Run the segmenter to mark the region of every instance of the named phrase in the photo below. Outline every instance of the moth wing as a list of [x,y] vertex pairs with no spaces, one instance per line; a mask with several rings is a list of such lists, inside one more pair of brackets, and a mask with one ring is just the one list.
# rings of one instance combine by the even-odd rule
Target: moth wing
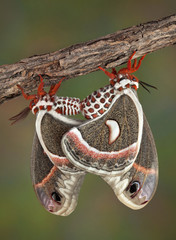
[[109,177],[107,176],[103,178],[112,188],[115,194],[120,201],[129,207],[136,210],[144,207],[152,198],[156,190],[158,182],[158,161],[157,152],[153,136],[151,130],[147,121],[146,117],[144,115],[144,121],[142,139],[140,150],[135,162],[130,170],[123,175],[118,177]]
[[84,172],[78,173],[72,173],[70,172],[66,173],[61,171],[55,166],[52,163],[48,157],[45,153],[36,134],[35,134],[33,142],[31,161],[31,174],[33,186],[36,194],[41,203],[45,208],[48,211],[52,213],[57,215],[66,216],[73,212],[76,207],[78,199],[79,192],[84,179],[85,174]]
[[60,169],[60,170],[68,172],[75,172],[80,173],[83,171],[82,170],[74,166],[65,156],[65,155],[62,150],[61,145],[61,140],[64,134],[73,127],[78,125],[82,123],[82,121],[74,120],[57,113],[52,110],[49,112],[40,111],[37,116],[36,121],[36,131],[40,142],[45,152],[48,156],[52,163]]
[[64,135],[62,141],[62,148],[67,158],[76,166],[88,172],[103,176],[110,175],[120,175],[129,170],[136,158],[139,151],[142,136],[143,118],[143,113],[142,108],[135,94],[130,89],[126,89],[126,93],[117,95],[113,100],[107,111],[100,116],[83,124],[73,128]]

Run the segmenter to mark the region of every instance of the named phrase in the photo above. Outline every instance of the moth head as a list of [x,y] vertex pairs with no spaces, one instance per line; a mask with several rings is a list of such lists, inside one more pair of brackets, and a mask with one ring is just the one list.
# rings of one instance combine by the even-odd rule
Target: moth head
[[[44,84],[43,79],[41,75],[39,75],[40,79],[40,83],[38,87],[37,94],[31,95],[26,94],[23,89],[20,85],[17,85],[17,86],[21,91],[23,96],[26,100],[30,100],[30,103],[28,107],[27,107],[18,114],[14,116],[9,119],[12,123],[13,124],[20,120],[24,118],[29,114],[30,110],[35,114],[40,110],[43,110],[45,106],[38,104],[40,101],[45,101],[47,104],[47,106],[50,110],[54,100],[54,96],[59,88],[64,78],[61,79],[56,85],[52,85],[48,93],[44,91]],[[49,106],[49,102],[51,103]]]
[[131,179],[129,176],[128,180],[128,184],[125,187],[125,188],[118,197],[119,200],[127,206],[135,210],[143,208],[152,198],[156,190],[157,184],[157,178],[158,180],[157,174],[154,169],[150,169],[147,171],[146,169],[146,172],[137,171],[133,177]]
[[138,89],[138,82],[139,82],[138,78],[131,74],[135,72],[139,69],[139,68],[143,59],[144,59],[145,55],[141,57],[138,63],[137,64],[137,59],[134,59],[134,63],[132,65],[132,59],[136,52],[135,50],[132,55],[129,58],[127,63],[127,67],[121,69],[117,72],[115,68],[112,68],[112,72],[111,73],[100,67],[98,68],[102,70],[103,70],[106,75],[110,78],[110,84],[120,91],[126,88],[132,87],[133,88],[136,90]]

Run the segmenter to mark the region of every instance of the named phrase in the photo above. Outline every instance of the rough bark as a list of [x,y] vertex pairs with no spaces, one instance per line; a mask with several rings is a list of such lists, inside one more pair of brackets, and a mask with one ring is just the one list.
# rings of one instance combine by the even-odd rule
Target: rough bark
[[114,67],[122,64],[126,62],[130,54],[135,50],[137,50],[135,57],[143,56],[145,53],[149,53],[176,43],[176,15],[172,15],[161,19],[130,27],[91,41],[74,45],[64,49],[50,53],[30,57],[22,60],[14,64],[0,66],[0,104],[21,94],[16,85],[19,84],[24,88],[27,93],[35,89],[36,89],[39,77],[37,76],[40,74],[47,79],[46,86],[57,82],[61,77],[65,77],[66,80],[98,70],[98,65],[107,68]]

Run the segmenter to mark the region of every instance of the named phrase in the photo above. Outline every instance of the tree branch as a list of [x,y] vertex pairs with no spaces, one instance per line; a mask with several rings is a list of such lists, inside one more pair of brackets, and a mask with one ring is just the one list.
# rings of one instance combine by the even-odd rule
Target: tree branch
[[21,94],[16,85],[19,84],[23,86],[26,92],[29,92],[33,90],[37,87],[38,81],[33,80],[39,80],[38,75],[40,74],[49,80],[46,86],[57,82],[61,77],[65,77],[65,79],[73,78],[82,75],[98,70],[98,65],[107,68],[118,66],[126,62],[130,54],[135,50],[137,50],[136,57],[149,53],[176,43],[176,14],[168,17],[154,21],[149,22],[128,28],[91,41],[70,46],[70,47],[51,53],[33,56],[22,60],[14,64],[0,66],[0,104]]

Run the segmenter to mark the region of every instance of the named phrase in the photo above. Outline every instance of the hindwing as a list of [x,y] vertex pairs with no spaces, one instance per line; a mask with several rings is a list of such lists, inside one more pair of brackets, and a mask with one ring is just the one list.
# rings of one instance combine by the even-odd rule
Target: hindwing
[[64,116],[60,114],[58,114],[51,110],[50,112],[44,112],[40,111],[37,116],[36,121],[36,131],[40,142],[45,152],[54,165],[60,169],[60,170],[68,172],[73,172],[78,173],[83,171],[81,170],[76,167],[66,158],[64,153],[63,152],[61,146],[61,140],[64,134],[72,128],[72,127],[77,126],[82,123],[82,121],[74,120]]
[[31,174],[33,186],[37,196],[41,203],[45,208],[48,211],[52,213],[57,215],[66,216],[73,212],[77,204],[77,201],[80,189],[83,182],[85,173],[83,172],[74,173],[68,172],[66,173],[61,171],[55,166],[52,163],[44,151],[36,134],[35,134],[33,142],[31,161]]
[[155,144],[152,133],[145,116],[144,117],[144,121],[142,139],[139,153],[133,165],[130,170],[123,175],[118,177],[114,176],[109,177],[109,176],[102,177],[112,188],[119,200],[123,203],[129,207],[133,209],[139,209],[144,207],[151,199],[155,193],[158,181],[158,161],[157,152]]

